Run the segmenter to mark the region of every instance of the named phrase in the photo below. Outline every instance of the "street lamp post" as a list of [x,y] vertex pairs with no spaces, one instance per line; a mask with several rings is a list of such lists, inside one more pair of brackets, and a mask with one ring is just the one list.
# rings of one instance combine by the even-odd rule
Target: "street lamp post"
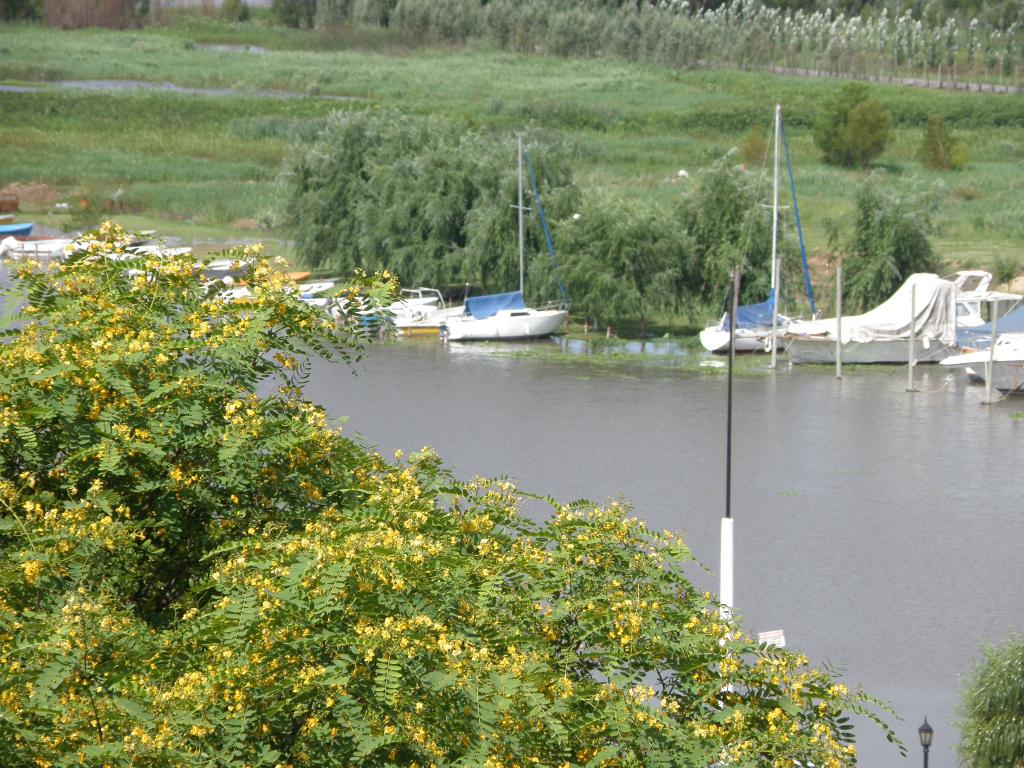
[[932,743],[934,731],[925,718],[924,723],[920,726],[918,730],[920,742],[923,750],[923,768],[928,768],[928,757],[929,749]]

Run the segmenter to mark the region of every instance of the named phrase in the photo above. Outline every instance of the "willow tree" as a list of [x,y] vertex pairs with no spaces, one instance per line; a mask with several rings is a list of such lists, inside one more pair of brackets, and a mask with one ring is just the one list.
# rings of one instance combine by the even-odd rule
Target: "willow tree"
[[678,274],[686,248],[685,234],[664,208],[617,200],[606,196],[594,196],[586,199],[578,216],[560,223],[558,230],[560,259],[572,297],[574,309],[589,318],[617,323],[626,320],[639,322],[641,336],[651,315],[673,309],[677,298]]
[[709,302],[723,301],[729,290],[731,268],[738,265],[743,269],[742,302],[757,302],[765,300],[770,292],[772,227],[771,210],[764,204],[770,200],[770,189],[763,175],[736,164],[734,154],[722,158],[701,174],[696,187],[680,199],[678,211],[681,226],[688,239],[688,250],[681,255],[682,265],[678,272],[681,280],[681,291]]
[[[357,266],[371,272],[384,267],[399,275],[406,285],[426,284],[440,287],[472,283],[494,293],[518,287],[517,224],[516,144],[513,135],[484,133],[445,120],[407,115],[389,110],[334,114],[314,145],[299,148],[285,175],[288,191],[287,216],[301,262],[310,268],[344,274]],[[527,146],[548,211],[553,217],[570,207],[576,196],[564,147],[528,141]],[[547,259],[541,227],[530,224],[524,245],[529,256]]]
[[877,178],[869,178],[857,191],[854,231],[846,249],[849,255],[845,267],[844,291],[851,307],[867,309],[886,299],[913,273],[937,271],[939,262],[929,238],[940,201],[934,189],[908,195],[884,186]]
[[1017,635],[1009,637],[1004,644],[984,649],[984,658],[961,692],[960,720],[961,740],[957,750],[966,768],[1018,768],[1024,764],[1024,636]]

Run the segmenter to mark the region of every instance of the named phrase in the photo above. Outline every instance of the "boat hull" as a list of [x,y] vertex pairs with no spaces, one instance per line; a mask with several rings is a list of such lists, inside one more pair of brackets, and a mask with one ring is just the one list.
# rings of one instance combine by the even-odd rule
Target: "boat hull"
[[491,317],[479,319],[470,317],[450,319],[445,326],[445,333],[450,341],[518,340],[544,337],[551,335],[561,328],[568,313],[564,310],[529,310],[527,311],[502,311]]
[[963,369],[970,379],[984,384],[991,365],[992,386],[1003,393],[1024,394],[1024,345],[1019,342],[1015,345],[1007,344],[1002,338],[997,344],[995,351],[995,360],[992,359],[990,350],[983,350],[951,356],[942,360],[941,364],[948,367]]
[[30,236],[34,225],[31,223],[23,223],[19,224],[8,224],[0,225],[0,237],[15,236]]
[[[909,360],[909,339],[902,340],[878,340],[866,342],[851,341],[842,344],[842,361],[847,364],[885,364],[894,365],[907,364]],[[834,364],[836,360],[836,342],[832,339],[822,338],[788,337],[787,352],[792,363],[799,364]],[[955,348],[934,340],[926,343],[922,340],[915,340],[915,363],[936,363],[953,353]]]
[[395,326],[397,333],[404,336],[435,336],[439,335],[441,327],[446,325],[451,319],[463,314],[464,308],[461,306],[448,308],[435,308],[418,319],[412,321],[400,319],[396,319]]
[[[771,348],[769,341],[771,334],[770,330],[760,330],[736,329],[735,350],[739,352],[768,352]],[[708,351],[714,353],[727,353],[729,348],[729,331],[718,326],[709,326],[700,332],[699,336],[702,346]],[[779,335],[779,352],[785,349],[785,339]]]

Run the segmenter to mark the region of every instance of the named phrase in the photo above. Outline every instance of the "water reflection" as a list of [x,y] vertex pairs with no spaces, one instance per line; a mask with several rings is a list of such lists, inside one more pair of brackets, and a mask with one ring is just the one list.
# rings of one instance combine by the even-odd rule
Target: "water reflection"
[[559,337],[556,341],[562,351],[571,354],[590,356],[600,355],[609,356],[629,355],[634,356],[671,357],[678,359],[688,359],[694,354],[700,354],[684,342],[673,339],[629,340],[622,339],[600,340]]

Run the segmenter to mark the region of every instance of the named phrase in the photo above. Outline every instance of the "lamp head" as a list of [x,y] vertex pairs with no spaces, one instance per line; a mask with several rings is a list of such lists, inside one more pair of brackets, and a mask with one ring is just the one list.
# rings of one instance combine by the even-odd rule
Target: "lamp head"
[[934,731],[925,718],[924,722],[918,729],[921,746],[925,749],[928,749],[932,743]]

